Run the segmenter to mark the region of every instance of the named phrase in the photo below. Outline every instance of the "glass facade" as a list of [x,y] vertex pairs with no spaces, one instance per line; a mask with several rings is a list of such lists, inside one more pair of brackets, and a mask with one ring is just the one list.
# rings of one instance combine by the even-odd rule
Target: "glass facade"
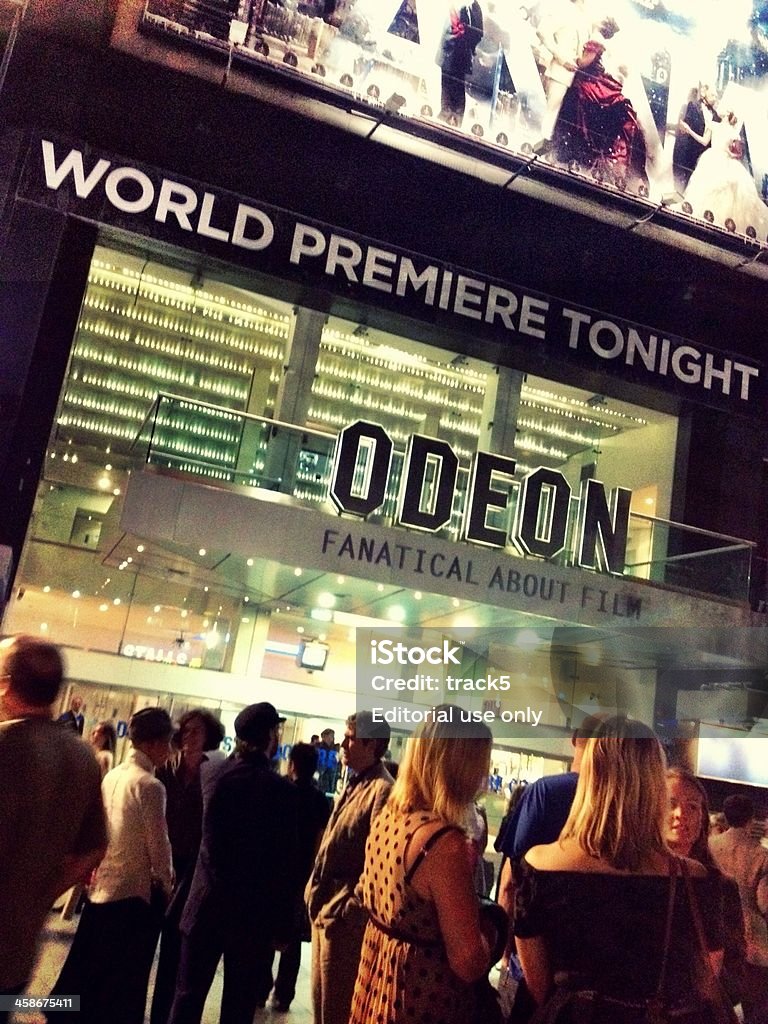
[[[138,533],[125,526],[124,501],[133,480],[146,474],[274,506],[276,538],[279,508],[305,509],[343,525],[329,497],[339,432],[360,419],[384,428],[394,447],[386,494],[369,521],[386,529],[397,525],[400,486],[409,438],[417,434],[441,441],[457,456],[458,468],[451,515],[435,536],[461,546],[472,459],[481,450],[518,462],[504,508],[490,509],[486,525],[506,531],[508,553],[521,557],[513,537],[521,511],[521,479],[538,467],[560,474],[574,495],[567,513],[568,542],[551,563],[563,569],[573,565],[571,538],[577,526],[580,486],[590,479],[632,491],[624,572],[627,577],[698,588],[704,565],[719,586],[745,587],[750,549],[710,535],[695,534],[701,558],[679,543],[684,528],[671,523],[678,424],[677,417],[628,403],[610,392],[591,392],[487,362],[459,352],[366,325],[364,313],[354,322],[249,291],[184,255],[140,256],[104,242],[96,247],[27,541],[3,629],[44,635],[70,648],[71,674],[97,716],[124,719],[144,701],[161,702],[176,715],[203,697],[226,718],[252,699],[255,685],[296,717],[289,730],[295,740],[324,719],[341,724],[355,700],[355,637],[359,627],[402,625],[447,628],[498,625],[499,608],[445,587],[416,590],[393,575],[384,583],[373,574],[321,571],[296,555],[247,554],[229,537],[240,528],[222,513],[205,522],[205,540],[167,539],[150,526]],[[579,664],[510,642],[497,647],[495,656],[533,686],[552,728],[568,729],[573,707],[593,704],[603,669],[588,656]],[[302,645],[310,640],[328,645],[328,665],[313,669],[301,660]],[[528,777],[522,754],[497,751],[504,776]],[[522,609],[502,613],[512,629],[545,620]],[[435,465],[424,476],[421,501],[428,506],[440,481]],[[544,578],[548,563],[532,557],[530,580]],[[546,497],[538,511],[540,533],[553,513]],[[638,688],[639,702],[652,700],[653,686]]]

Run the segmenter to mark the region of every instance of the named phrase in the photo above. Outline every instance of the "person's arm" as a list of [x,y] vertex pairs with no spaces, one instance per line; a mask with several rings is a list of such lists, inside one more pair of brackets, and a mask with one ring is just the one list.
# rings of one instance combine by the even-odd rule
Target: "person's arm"
[[419,866],[417,873],[422,873],[421,882],[427,889],[435,905],[449,965],[452,971],[462,980],[469,983],[478,979],[488,970],[490,958],[490,944],[481,928],[477,897],[474,890],[470,850],[466,839],[459,831],[451,831],[442,836]]
[[166,795],[164,786],[152,778],[152,784],[144,786],[140,795],[140,803],[145,841],[150,861],[152,878],[160,883],[167,896],[170,896],[173,888],[173,876],[172,857],[165,815]]
[[539,936],[524,938],[518,936],[516,940],[518,953],[527,987],[537,1006],[541,1006],[545,1001],[552,987],[552,971],[548,953],[543,938]]
[[86,784],[84,779],[81,788],[81,798],[84,811],[75,846],[71,853],[65,857],[52,883],[51,903],[72,886],[86,883],[91,873],[102,860],[107,849],[108,837],[106,817],[100,783],[100,774],[94,758],[94,763],[90,770],[91,777]]
[[768,919],[768,866],[767,864],[766,871],[759,880],[756,893],[756,900],[759,911],[764,918]]
[[692,108],[694,106],[690,103],[686,108],[685,113],[679,123],[679,130],[696,141],[701,145],[705,147],[709,145],[711,141],[711,126],[705,124],[704,132],[701,135],[694,130],[689,122],[694,115]]
[[684,133],[688,135],[700,144],[705,147],[709,145],[711,141],[711,128],[706,128],[704,134],[700,135],[693,130],[685,121],[679,122],[679,127]]
[[552,55],[555,61],[570,71],[576,71],[575,54],[578,44],[578,35],[575,29],[570,31],[567,27],[545,19],[538,28],[538,35],[543,45]]
[[91,873],[99,864],[103,858],[107,848],[106,844],[79,855],[72,855],[65,857],[60,870],[52,887],[50,898],[52,902],[73,886],[84,884],[88,881]]
[[507,914],[510,925],[507,943],[502,959],[502,964],[506,966],[515,947],[515,941],[511,925],[514,917],[515,894],[514,879],[511,860],[505,856],[502,866],[499,882],[497,901]]

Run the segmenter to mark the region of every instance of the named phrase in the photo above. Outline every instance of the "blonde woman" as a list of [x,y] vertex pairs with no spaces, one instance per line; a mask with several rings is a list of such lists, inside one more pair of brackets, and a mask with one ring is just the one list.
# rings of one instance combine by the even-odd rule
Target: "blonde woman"
[[[592,1024],[642,1024],[651,1019],[649,1005],[658,997],[678,1024],[712,1024],[713,1020],[696,988],[695,971],[701,957],[685,881],[677,877],[679,861],[690,877],[695,899],[706,907],[709,887],[718,884],[699,863],[672,856],[665,843],[669,812],[663,749],[650,729],[623,717],[603,722],[587,742],[572,809],[557,842],[529,850],[518,872],[515,934],[526,983],[538,1007],[535,1024],[578,1021],[585,1012]],[[717,919],[705,921],[707,945],[717,951],[722,945]]]
[[382,1019],[389,1024],[416,1024],[428,1020],[435,1024],[467,1024],[475,1009],[473,984],[490,967],[490,944],[483,932],[473,880],[475,854],[465,829],[473,800],[487,778],[491,749],[491,732],[483,725],[459,723],[457,707],[451,723],[428,720],[409,742],[387,805],[374,821],[366,849],[366,864],[361,880],[363,898],[369,917],[353,1001],[350,1024],[365,1024]]

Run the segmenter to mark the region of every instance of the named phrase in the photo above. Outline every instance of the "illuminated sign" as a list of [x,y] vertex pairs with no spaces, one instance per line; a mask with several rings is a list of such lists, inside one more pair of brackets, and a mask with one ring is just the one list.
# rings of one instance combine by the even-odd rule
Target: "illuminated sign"
[[155,647],[147,645],[126,643],[123,646],[120,652],[122,656],[138,660],[143,660],[168,664],[173,664],[185,666],[189,664],[190,658],[184,651],[177,648],[169,648]]
[[[524,554],[552,559],[567,549],[572,488],[562,472],[540,466],[521,479],[511,526],[503,529],[490,523],[491,512],[508,520],[517,461],[513,458],[480,451],[473,456],[468,484],[461,498],[462,536],[471,543],[504,548],[509,540]],[[414,434],[409,440],[401,473],[395,522],[409,529],[435,533],[447,525],[454,514],[459,468],[458,457],[444,440]],[[384,503],[391,474],[394,443],[382,426],[359,420],[341,431],[337,443],[330,485],[330,496],[339,511],[363,518],[376,512]],[[582,481],[571,551],[576,565],[620,575],[624,570],[632,491],[615,487],[608,496],[604,485],[593,478]]]
[[[343,292],[345,296],[432,323],[440,323],[494,342],[510,349],[510,366],[525,358],[528,368],[550,373],[553,359],[723,408],[763,415],[766,402],[761,364],[613,316],[608,316],[536,291],[322,224],[244,197],[94,151],[42,138],[32,143],[19,192],[22,198],[98,223],[104,223],[189,248],[195,248],[266,273]],[[409,456],[422,458],[418,447]]]

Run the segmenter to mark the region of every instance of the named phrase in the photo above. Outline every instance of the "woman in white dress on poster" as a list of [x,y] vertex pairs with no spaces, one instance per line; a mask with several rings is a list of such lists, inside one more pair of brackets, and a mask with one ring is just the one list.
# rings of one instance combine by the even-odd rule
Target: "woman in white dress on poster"
[[726,112],[721,122],[710,125],[711,145],[701,156],[692,174],[685,192],[685,201],[690,204],[696,216],[702,217],[710,210],[716,224],[723,226],[730,218],[738,232],[744,233],[749,226],[753,227],[759,237],[765,238],[768,227],[768,211],[759,194],[750,171],[742,161],[744,156],[744,144],[740,136],[741,124],[734,112]]

